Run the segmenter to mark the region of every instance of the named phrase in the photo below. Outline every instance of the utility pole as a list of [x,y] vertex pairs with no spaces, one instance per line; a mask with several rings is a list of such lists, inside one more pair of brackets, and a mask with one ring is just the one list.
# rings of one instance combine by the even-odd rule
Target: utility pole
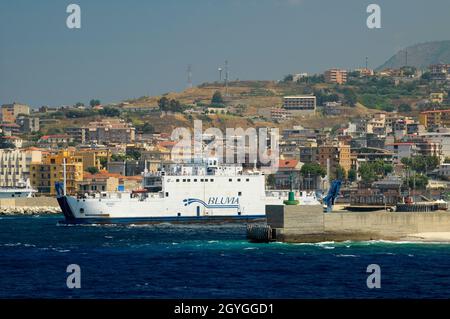
[[229,77],[228,68],[228,60],[225,60],[225,95],[227,98],[228,94],[228,75]]
[[191,64],[189,64],[187,70],[188,79],[187,82],[188,88],[192,88],[193,87],[192,80],[192,68]]

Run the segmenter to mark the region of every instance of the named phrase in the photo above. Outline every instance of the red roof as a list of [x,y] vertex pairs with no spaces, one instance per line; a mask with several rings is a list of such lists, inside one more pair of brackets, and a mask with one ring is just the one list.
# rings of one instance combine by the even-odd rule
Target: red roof
[[447,110],[435,110],[425,111],[421,112],[421,114],[436,113],[445,113],[450,112],[450,109],[445,109]]
[[163,141],[159,143],[159,146],[166,147],[171,147],[175,145],[176,145],[177,142],[173,141]]
[[298,160],[280,160],[279,163],[279,168],[295,168],[298,164]]
[[0,124],[0,126],[5,127],[10,127],[19,128],[21,127],[17,124],[13,123],[2,123],[4,124]]
[[57,134],[53,135],[46,135],[41,137],[41,140],[44,140],[52,138],[69,138],[69,136],[67,135],[60,134]]

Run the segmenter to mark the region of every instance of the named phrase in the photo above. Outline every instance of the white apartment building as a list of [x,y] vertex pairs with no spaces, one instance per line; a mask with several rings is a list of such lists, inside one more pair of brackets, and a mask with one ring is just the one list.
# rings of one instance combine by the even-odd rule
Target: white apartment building
[[30,178],[30,163],[40,163],[42,159],[42,153],[40,150],[30,149],[21,150],[17,149],[13,150],[9,149],[0,149],[0,187],[15,187]]

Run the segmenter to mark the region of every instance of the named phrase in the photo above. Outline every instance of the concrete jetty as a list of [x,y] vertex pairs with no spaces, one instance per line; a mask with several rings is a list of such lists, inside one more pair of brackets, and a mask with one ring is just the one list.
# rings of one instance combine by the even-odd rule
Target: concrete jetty
[[[265,231],[272,237],[266,241],[274,240],[293,243],[300,242],[342,241],[351,240],[357,241],[366,240],[425,240],[430,237],[442,241],[450,241],[450,212],[445,211],[423,212],[389,212],[385,211],[365,212],[338,212],[324,213],[322,205],[266,205],[267,224],[270,229]],[[247,233],[248,237],[252,241],[252,234]]]
[[62,213],[57,202],[56,198],[50,197],[32,197],[30,198],[16,198],[0,199],[0,215],[26,215],[49,214],[57,214]]

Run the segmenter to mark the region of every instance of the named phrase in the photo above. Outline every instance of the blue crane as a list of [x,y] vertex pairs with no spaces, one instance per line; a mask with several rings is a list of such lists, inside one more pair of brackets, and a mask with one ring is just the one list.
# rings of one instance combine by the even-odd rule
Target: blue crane
[[324,204],[327,206],[326,211],[327,212],[331,212],[336,200],[338,197],[342,182],[342,180],[335,179],[337,180],[333,180],[333,181],[330,188],[329,187],[328,193],[323,199]]

